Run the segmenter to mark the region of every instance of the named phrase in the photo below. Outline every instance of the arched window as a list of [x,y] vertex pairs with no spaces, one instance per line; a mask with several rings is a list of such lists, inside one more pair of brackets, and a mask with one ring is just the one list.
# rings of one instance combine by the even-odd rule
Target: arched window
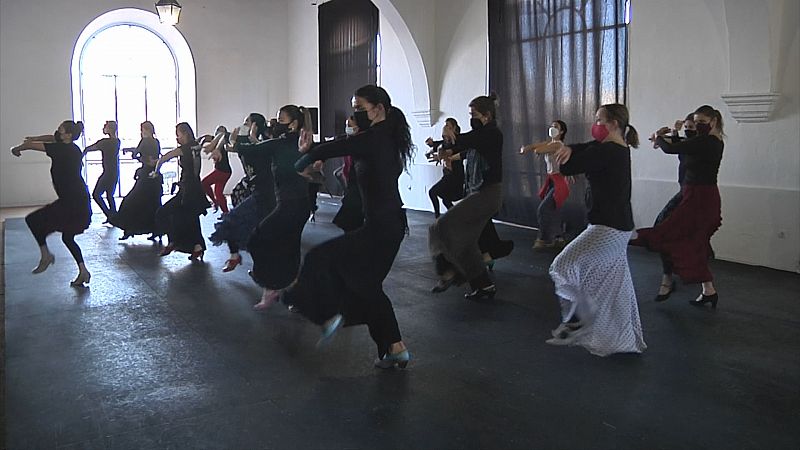
[[[146,120],[153,122],[163,149],[176,146],[174,125],[184,121],[195,127],[196,119],[195,69],[190,50],[183,36],[173,27],[160,24],[156,14],[136,9],[120,9],[104,14],[93,21],[83,30],[75,46],[72,62],[73,114],[76,120],[81,120],[85,123],[84,146],[103,138],[102,129],[106,120],[117,120],[118,134],[124,148],[135,147],[140,139],[140,123]],[[129,191],[137,162],[127,158],[121,158],[120,185],[118,195]],[[86,161],[86,181],[91,185],[101,172],[100,154],[88,154]],[[165,166],[165,179],[176,170]]]

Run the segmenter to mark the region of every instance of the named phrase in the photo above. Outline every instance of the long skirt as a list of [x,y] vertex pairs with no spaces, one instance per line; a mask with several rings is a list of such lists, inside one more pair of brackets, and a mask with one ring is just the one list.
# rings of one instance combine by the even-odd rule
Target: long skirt
[[[500,183],[485,185],[479,191],[469,195],[434,222],[429,229],[429,249],[432,257],[437,261],[445,260],[462,276],[469,281],[481,277],[485,272],[485,266],[479,244],[479,238],[491,217],[499,210],[502,203],[502,188]],[[437,263],[437,270],[441,272],[443,265]]]
[[386,354],[391,344],[402,340],[392,304],[383,289],[383,282],[390,270],[406,232],[407,226],[405,211],[399,209],[382,215],[377,219],[368,218],[363,227],[326,242],[312,249],[306,254],[297,282],[284,293],[283,302],[297,307],[300,313],[316,324],[321,325],[336,314],[343,314],[345,326],[367,324],[370,334],[377,347],[379,358]]
[[478,243],[481,253],[488,253],[493,260],[496,260],[508,256],[512,251],[514,247],[514,242],[511,240],[501,240],[494,225],[493,221],[489,219],[483,229],[479,237]]
[[156,212],[157,234],[167,234],[170,244],[178,251],[186,253],[192,253],[196,245],[200,246],[202,250],[206,249],[205,241],[202,235],[199,216],[206,213],[202,205],[209,206],[201,190],[183,188]]
[[632,233],[601,225],[591,225],[565,247],[552,263],[550,273],[555,285],[555,291],[561,302],[563,322],[567,322],[575,315],[584,324],[576,334],[576,338],[572,345],[582,346],[595,355],[604,356],[615,353],[640,353],[646,349],[641,326],[636,297],[628,264],[626,252],[628,241]]
[[268,289],[276,290],[284,288],[293,282],[298,272],[301,256],[301,240],[302,232],[310,214],[310,206],[307,198],[300,198],[290,201],[279,201],[275,209],[256,226],[248,243],[247,247],[253,259],[252,277],[259,285]]
[[652,228],[637,229],[637,238],[631,241],[631,245],[642,246],[665,255],[671,263],[673,272],[679,276],[684,283],[698,283],[714,280],[707,262],[712,254],[710,239],[721,225],[721,202],[717,185],[698,186],[694,185],[685,185],[682,189],[682,197],[680,202],[665,219]]
[[[91,221],[91,210],[90,199],[87,188],[85,196],[74,198],[61,198],[31,213],[26,217],[26,221],[38,241],[44,237],[54,232],[61,232],[67,235],[77,235],[89,228]],[[39,242],[41,246],[45,242]]]
[[348,182],[344,195],[341,201],[341,206],[332,222],[345,232],[353,231],[364,225],[364,213],[362,200],[357,178],[353,175]]
[[155,233],[156,229],[155,213],[162,205],[161,200],[163,179],[160,174],[155,178],[151,178],[142,172],[138,177],[134,186],[124,198],[117,213],[109,220],[112,225],[123,230],[125,235],[133,235]]
[[222,219],[215,224],[215,230],[209,238],[213,245],[217,246],[227,242],[232,248],[247,250],[248,243],[255,229],[271,210],[267,210],[264,201],[260,201],[260,194],[256,193],[249,196],[223,216]]

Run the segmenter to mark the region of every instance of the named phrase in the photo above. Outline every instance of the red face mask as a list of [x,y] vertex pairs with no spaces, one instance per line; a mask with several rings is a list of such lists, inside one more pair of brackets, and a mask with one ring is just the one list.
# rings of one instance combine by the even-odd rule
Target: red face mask
[[593,124],[591,132],[592,136],[595,140],[599,142],[603,142],[609,134],[608,128],[602,124]]

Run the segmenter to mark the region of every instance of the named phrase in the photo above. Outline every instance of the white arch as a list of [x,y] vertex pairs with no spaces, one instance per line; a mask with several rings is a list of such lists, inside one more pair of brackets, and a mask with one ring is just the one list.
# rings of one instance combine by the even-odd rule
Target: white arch
[[372,0],[394,30],[401,44],[409,65],[413,90],[414,108],[412,115],[422,127],[430,127],[437,119],[438,111],[433,110],[430,101],[430,90],[424,62],[417,45],[408,27],[400,14],[390,0]]
[[83,120],[81,104],[81,87],[80,64],[82,55],[86,46],[91,38],[107,28],[119,25],[133,25],[142,27],[157,35],[167,46],[170,50],[176,63],[176,73],[178,93],[178,120],[188,122],[195,130],[197,118],[196,97],[196,80],[194,59],[188,44],[182,34],[174,27],[161,24],[156,14],[148,11],[132,8],[124,8],[111,11],[101,15],[88,24],[77,39],[73,52],[71,67],[73,116],[77,120]]

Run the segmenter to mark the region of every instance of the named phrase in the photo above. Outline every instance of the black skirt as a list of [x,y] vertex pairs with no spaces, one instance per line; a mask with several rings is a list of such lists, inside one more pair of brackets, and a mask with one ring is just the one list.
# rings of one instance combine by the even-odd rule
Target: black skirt
[[193,253],[195,245],[199,245],[204,251],[206,248],[205,241],[202,235],[199,218],[199,214],[205,214],[208,204],[204,194],[200,191],[201,198],[192,189],[188,189],[182,186],[180,191],[170,200],[157,210],[156,221],[157,234],[168,234],[169,244],[178,251],[186,253]]
[[155,233],[156,229],[155,213],[162,205],[161,200],[163,179],[160,175],[152,179],[146,174],[139,174],[134,186],[125,197],[120,205],[119,210],[110,220],[111,224],[123,230],[126,235],[133,235]]
[[364,225],[364,217],[363,204],[356,176],[353,176],[348,183],[345,193],[341,201],[341,206],[332,222],[345,232],[353,231]]
[[301,238],[303,229],[309,217],[310,211],[309,203],[306,198],[289,201],[280,201],[272,212],[258,224],[247,244],[247,248],[253,259],[252,277],[260,286],[274,290],[282,289],[292,283],[297,275],[301,257]]

